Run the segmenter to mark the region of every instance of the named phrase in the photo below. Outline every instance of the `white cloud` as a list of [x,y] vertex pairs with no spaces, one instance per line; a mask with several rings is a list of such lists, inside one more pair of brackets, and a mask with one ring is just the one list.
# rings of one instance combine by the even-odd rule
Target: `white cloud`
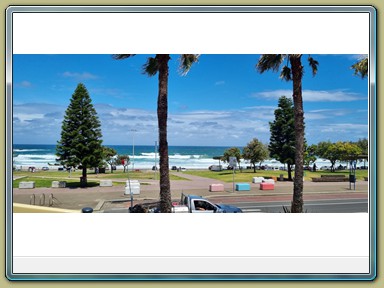
[[225,81],[221,80],[220,81],[216,81],[215,84],[215,86],[225,85]]
[[32,87],[32,83],[28,81],[25,80],[17,83],[15,83],[16,86],[26,88]]
[[[169,145],[208,145],[219,146],[244,145],[249,142],[252,138],[256,138],[265,143],[269,142],[270,132],[268,123],[274,119],[273,111],[277,108],[272,106],[257,106],[240,109],[220,111],[206,110],[201,110],[173,113],[168,114],[168,139]],[[133,140],[130,130],[135,129],[135,144],[140,145],[149,145],[158,139],[157,116],[156,111],[142,109],[122,108],[114,107],[108,104],[96,104],[95,108],[101,122],[104,144],[131,144]],[[14,105],[13,114],[13,129],[15,143],[56,143],[60,136],[61,126],[65,111],[67,107],[61,105],[34,103],[35,104]],[[347,109],[316,109],[305,113],[307,137],[311,137],[310,143],[316,143],[323,140],[340,138],[351,139],[363,138],[367,133],[367,125],[343,124],[336,124],[341,121],[347,121],[343,117],[354,112]]]
[[321,109],[317,110],[313,110],[307,111],[305,113],[305,120],[313,120],[330,119],[336,117],[341,117],[349,115],[356,112],[352,111],[354,110],[346,109]]
[[346,133],[360,131],[367,131],[367,125],[362,124],[344,123],[340,123],[336,124],[331,124],[324,126],[320,129],[320,132],[335,133]]
[[20,113],[18,114],[14,114],[14,118],[18,118],[21,122],[30,121],[32,121],[38,119],[42,119],[44,118],[44,114],[26,114]]
[[91,80],[99,78],[99,77],[95,75],[88,72],[84,72],[80,73],[76,72],[71,72],[67,71],[63,73],[62,72],[62,76],[68,78],[73,78],[80,81],[85,80]]
[[[328,91],[322,90],[317,91],[315,90],[303,90],[302,93],[303,97],[303,101],[308,102],[348,102],[361,100],[365,100],[368,98],[365,96],[363,96],[356,93],[345,91],[347,90],[332,90]],[[273,100],[278,99],[282,96],[290,97],[292,94],[292,90],[285,90],[282,89],[278,90],[253,93],[252,96],[256,98],[261,98]]]
[[[92,95],[95,94],[105,96],[111,96],[118,99],[124,99],[124,96],[125,98],[127,94],[126,92],[121,90],[122,89],[114,88],[91,88],[89,90]],[[96,79],[95,77],[94,79]]]

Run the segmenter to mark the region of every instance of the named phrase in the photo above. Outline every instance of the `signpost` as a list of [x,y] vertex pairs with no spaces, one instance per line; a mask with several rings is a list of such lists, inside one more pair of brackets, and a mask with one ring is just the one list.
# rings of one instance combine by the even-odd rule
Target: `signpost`
[[229,164],[232,168],[233,172],[233,192],[235,192],[235,169],[237,165],[237,158],[235,157],[229,157]]
[[134,162],[135,154],[134,145],[135,147],[134,140],[134,135],[135,137],[134,133],[138,131],[134,129],[130,129],[129,131],[133,132],[132,135],[132,155],[133,153],[132,158],[132,171],[134,171]]
[[351,185],[352,182],[354,185],[354,190],[356,190],[356,160],[352,161],[350,161],[349,178],[349,189],[352,190]]

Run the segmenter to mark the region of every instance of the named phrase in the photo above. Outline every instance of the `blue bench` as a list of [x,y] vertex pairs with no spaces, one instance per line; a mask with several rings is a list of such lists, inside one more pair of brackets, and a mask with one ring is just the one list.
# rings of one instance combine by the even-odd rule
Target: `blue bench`
[[248,183],[236,183],[236,191],[250,191],[250,184]]

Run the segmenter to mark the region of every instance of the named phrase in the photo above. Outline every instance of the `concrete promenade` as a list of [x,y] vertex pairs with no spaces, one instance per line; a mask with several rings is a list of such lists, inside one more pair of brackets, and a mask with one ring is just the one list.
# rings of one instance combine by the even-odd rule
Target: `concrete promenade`
[[[84,207],[90,207],[103,210],[107,207],[106,203],[125,201],[129,202],[131,195],[124,195],[125,189],[125,180],[112,180],[123,182],[122,185],[115,185],[111,187],[100,187],[100,186],[84,188],[41,188],[25,189],[13,188],[13,201],[17,203],[28,204],[34,201],[36,205],[41,205],[48,206],[52,202],[54,207],[69,209],[80,210]],[[172,199],[179,200],[182,193],[199,195],[214,200],[216,196],[223,204],[227,198],[230,203],[230,198],[245,196],[257,196],[264,197],[277,196],[285,196],[285,198],[293,193],[293,182],[275,182],[275,190],[260,190],[260,185],[249,182],[251,187],[251,191],[233,191],[233,183],[224,182],[212,179],[189,175],[182,172],[170,172],[173,174],[184,178],[188,180],[171,180],[171,187]],[[304,181],[304,198],[306,195],[325,194],[342,194],[346,196],[364,193],[368,194],[368,181],[357,181],[355,187],[351,182],[351,188],[349,182],[325,182],[317,183],[309,181]],[[155,201],[159,200],[159,180],[146,180],[140,180],[140,195],[134,195],[134,203],[139,203],[145,201]],[[209,192],[209,185],[219,183],[224,185],[224,192]],[[91,177],[87,180],[96,180]]]

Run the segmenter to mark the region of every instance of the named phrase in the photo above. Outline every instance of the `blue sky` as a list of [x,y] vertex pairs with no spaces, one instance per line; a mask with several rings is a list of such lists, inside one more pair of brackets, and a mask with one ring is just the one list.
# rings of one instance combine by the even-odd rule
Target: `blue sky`
[[[157,139],[157,117],[156,113],[158,80],[157,76],[149,77],[140,73],[148,55],[137,55],[129,59],[118,61],[112,59],[111,55],[23,55],[15,54],[13,58],[13,143],[18,144],[56,144],[60,137],[61,124],[71,97],[78,83],[84,83],[88,90],[101,122],[104,144],[131,145],[133,140],[131,129],[136,129],[134,137],[135,145],[152,145]],[[244,146],[253,138],[257,138],[265,143],[269,142],[269,122],[273,120],[279,96],[292,96],[292,82],[280,81],[278,73],[268,72],[260,75],[254,67],[261,55],[222,55],[203,55],[186,76],[181,76],[178,72],[178,55],[171,55],[168,97],[169,104],[168,133],[168,145],[231,146]],[[355,141],[361,138],[368,138],[368,80],[355,77],[350,67],[362,55],[310,55],[320,62],[318,73],[314,78],[307,64],[307,54],[302,60],[306,71],[303,80],[303,94],[307,142],[312,145],[322,141]]]

